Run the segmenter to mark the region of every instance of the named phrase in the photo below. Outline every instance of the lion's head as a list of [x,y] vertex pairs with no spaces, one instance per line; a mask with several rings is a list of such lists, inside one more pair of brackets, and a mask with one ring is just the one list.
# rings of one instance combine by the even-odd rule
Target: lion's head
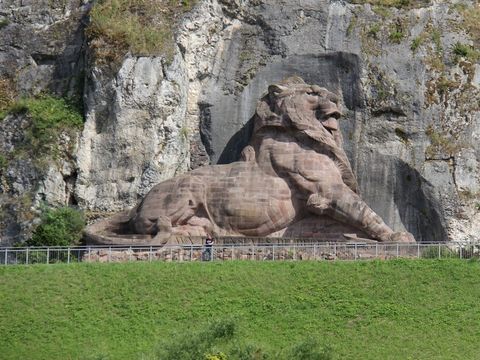
[[275,127],[294,128],[301,131],[305,130],[318,131],[322,132],[324,136],[333,138],[338,146],[342,146],[338,124],[338,120],[342,114],[338,106],[339,101],[337,96],[328,90],[317,85],[310,85],[305,83],[301,78],[294,76],[286,79],[277,84],[270,85],[268,88],[268,93],[262,97],[257,106],[256,113],[256,118],[254,126],[254,133],[265,127]]
[[276,128],[282,131],[291,131],[295,136],[299,135],[306,136],[311,139],[317,144],[315,149],[327,153],[336,162],[342,173],[345,183],[350,186],[352,190],[357,191],[357,184],[349,162],[343,149],[343,139],[338,124],[338,120],[342,114],[339,107],[339,99],[335,94],[320,86],[307,84],[298,75],[284,79],[280,83],[269,85],[267,94],[262,97],[257,106],[255,115],[253,137],[266,130]]

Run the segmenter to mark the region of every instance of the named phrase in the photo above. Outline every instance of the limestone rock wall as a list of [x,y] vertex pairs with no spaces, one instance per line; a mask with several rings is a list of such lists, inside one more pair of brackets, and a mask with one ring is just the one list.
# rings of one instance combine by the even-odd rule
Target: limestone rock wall
[[[85,104],[85,127],[67,165],[50,165],[45,178],[18,167],[7,169],[17,178],[41,187],[38,193],[49,202],[77,203],[88,212],[111,212],[132,206],[157,182],[201,165],[235,160],[248,139],[255,103],[268,84],[288,75],[299,74],[307,81],[325,86],[342,96],[345,117],[341,123],[346,149],[358,178],[362,196],[395,230],[409,230],[420,240],[473,240],[480,234],[479,162],[480,104],[480,66],[477,59],[454,53],[456,43],[478,46],[478,40],[464,21],[465,9],[478,10],[475,1],[410,1],[411,5],[399,9],[331,0],[200,0],[176,30],[175,57],[170,64],[163,57],[135,57],[127,54],[117,73],[110,73],[89,63],[83,33],[84,16],[91,4],[87,1],[24,1],[5,0],[0,5],[0,16],[10,21],[0,34],[0,76],[13,80],[17,92],[36,93],[46,88],[59,94],[72,93],[81,85]],[[21,123],[22,119],[11,119],[11,128]],[[72,29],[58,32],[56,27]]]
[[105,77],[100,69],[93,68],[87,77],[86,98],[86,121],[77,155],[78,173],[75,192],[77,200],[83,208],[96,211],[106,211],[119,210],[135,204],[153,185],[186,169],[187,149],[185,145],[186,135],[184,124],[186,101],[185,75],[184,69],[178,66],[178,56],[167,70],[162,58],[127,58],[114,78]]
[[[46,93],[80,99],[83,93],[84,73],[85,64],[84,60],[85,44],[83,31],[87,12],[90,7],[89,1],[76,0],[4,0],[0,2],[0,106],[5,101]],[[10,115],[0,119],[0,186],[0,245],[6,245],[27,239],[35,225],[39,214],[39,208],[42,204],[57,206],[75,203],[73,192],[76,175],[76,166],[74,154],[79,134],[74,132],[63,133],[59,136],[55,157],[50,153],[32,153],[25,135],[31,125],[31,121],[22,111],[18,115]]]

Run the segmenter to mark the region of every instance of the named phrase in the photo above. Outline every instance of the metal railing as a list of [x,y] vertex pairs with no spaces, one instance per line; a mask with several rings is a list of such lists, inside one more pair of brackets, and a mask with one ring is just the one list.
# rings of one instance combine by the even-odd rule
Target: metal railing
[[462,259],[480,258],[480,243],[414,243],[408,244],[400,243],[311,243],[269,244],[229,244],[215,245],[210,248],[202,245],[128,246],[108,246],[56,247],[8,247],[0,248],[0,265],[72,263],[85,262],[116,262],[139,261],[217,261],[240,260],[275,261],[290,260],[361,260],[405,258],[416,259],[420,258],[439,259],[455,258]]

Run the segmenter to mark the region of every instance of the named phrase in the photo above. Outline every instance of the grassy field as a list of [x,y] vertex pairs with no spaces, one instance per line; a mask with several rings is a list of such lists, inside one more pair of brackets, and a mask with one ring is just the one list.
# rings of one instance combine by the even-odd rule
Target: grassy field
[[260,354],[275,354],[311,338],[322,347],[329,347],[333,359],[479,359],[480,330],[480,262],[445,260],[399,260],[379,262],[242,262],[208,263],[152,263],[45,265],[0,267],[0,359],[139,359],[154,358],[157,350],[180,339],[193,338],[213,320],[230,319],[236,326],[235,342],[217,343],[214,350],[225,352],[230,360],[231,349],[239,344],[250,344],[263,350],[257,352],[257,359],[264,359]]

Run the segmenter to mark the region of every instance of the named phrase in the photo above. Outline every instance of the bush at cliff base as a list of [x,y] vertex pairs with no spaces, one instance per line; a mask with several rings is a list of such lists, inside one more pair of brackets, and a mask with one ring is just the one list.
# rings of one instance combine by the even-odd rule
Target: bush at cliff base
[[85,219],[83,213],[80,211],[70,207],[60,207],[62,208],[51,209],[47,209],[42,213],[41,222],[34,232],[31,239],[30,239],[25,243],[29,246],[68,246],[77,244],[80,242],[82,235],[82,231],[85,225]]

